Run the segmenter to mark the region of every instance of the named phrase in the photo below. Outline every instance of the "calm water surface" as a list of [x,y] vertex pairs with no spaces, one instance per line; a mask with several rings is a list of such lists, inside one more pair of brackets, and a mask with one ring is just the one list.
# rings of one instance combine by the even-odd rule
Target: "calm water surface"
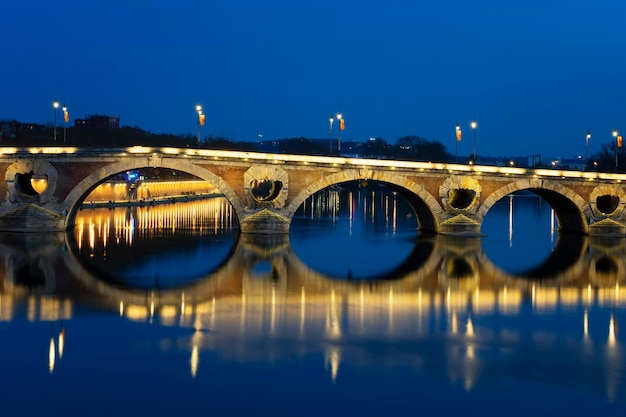
[[0,235],[1,276],[0,283],[0,388],[3,393],[4,415],[63,415],[116,416],[185,414],[303,416],[457,415],[504,416],[581,415],[622,416],[626,413],[626,371],[623,336],[618,329],[626,314],[625,242],[560,236],[549,205],[534,196],[520,195],[498,202],[485,219],[482,238],[448,238],[418,234],[416,218],[402,197],[375,185],[325,191],[308,200],[298,213],[288,239],[239,236],[236,218],[224,199],[146,207],[84,210],[77,219],[76,229],[67,235]]

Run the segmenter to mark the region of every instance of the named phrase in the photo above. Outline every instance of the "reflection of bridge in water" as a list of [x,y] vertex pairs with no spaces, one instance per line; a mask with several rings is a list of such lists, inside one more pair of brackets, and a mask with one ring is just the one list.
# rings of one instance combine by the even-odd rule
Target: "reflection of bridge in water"
[[[593,340],[597,354],[608,355],[618,349],[616,326],[617,315],[626,305],[626,293],[621,287],[625,279],[626,247],[623,240],[615,240],[615,245],[583,237],[576,243],[578,258],[556,254],[534,272],[542,279],[529,279],[508,274],[490,262],[482,250],[480,239],[435,237],[420,239],[410,260],[375,280],[355,281],[322,275],[301,262],[292,250],[287,236],[264,237],[243,234],[230,256],[218,269],[183,288],[154,288],[150,290],[118,287],[104,281],[83,266],[62,233],[55,235],[1,235],[5,242],[0,246],[1,266],[0,320],[9,321],[24,308],[29,320],[71,320],[77,301],[107,308],[133,321],[147,321],[196,329],[187,341],[192,359],[192,374],[197,371],[199,350],[217,350],[240,359],[270,359],[281,355],[285,349],[296,349],[302,353],[324,351],[333,379],[343,358],[363,363],[372,360],[367,344],[400,341],[403,348],[397,348],[387,360],[392,364],[405,364],[426,369],[444,366],[453,380],[462,380],[469,389],[491,365],[481,360],[480,352],[484,347],[504,344],[516,350],[520,335],[481,329],[481,319],[492,317],[517,317],[528,304],[536,316],[547,315],[561,309],[581,308],[581,338],[590,339],[589,316],[603,310],[613,310],[604,323],[603,340]],[[449,349],[445,343],[435,346],[421,345],[421,336],[440,332],[432,323],[443,324],[459,349],[447,353],[445,364],[427,363],[428,349]],[[557,343],[549,348],[540,346],[519,348],[534,357],[556,355],[563,346]],[[612,396],[623,388],[615,381],[607,379],[607,392]],[[255,342],[266,338],[263,350]],[[282,343],[286,338],[293,339],[294,345]]]

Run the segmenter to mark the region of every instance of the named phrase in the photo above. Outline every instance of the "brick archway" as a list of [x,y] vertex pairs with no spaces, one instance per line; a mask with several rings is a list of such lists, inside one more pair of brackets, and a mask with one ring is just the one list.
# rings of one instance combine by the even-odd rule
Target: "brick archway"
[[404,196],[410,203],[417,217],[420,230],[437,232],[439,228],[439,222],[444,209],[441,206],[433,196],[421,186],[403,176],[389,172],[378,172],[366,169],[356,169],[352,170],[346,170],[326,176],[304,189],[292,199],[290,203],[286,208],[286,216],[291,220],[297,210],[310,196],[323,189],[333,185],[344,183],[349,181],[370,180],[387,184]]
[[482,225],[485,217],[488,212],[498,200],[511,194],[517,191],[527,190],[532,192],[545,199],[554,210],[558,220],[560,231],[580,233],[589,233],[589,226],[586,219],[592,215],[590,206],[584,199],[573,190],[558,183],[537,179],[532,180],[522,180],[516,181],[501,187],[490,194],[486,198],[479,208],[475,219]]
[[196,176],[210,183],[214,186],[222,193],[232,206],[238,218],[241,219],[244,211],[244,206],[229,184],[217,175],[205,169],[186,162],[180,162],[175,159],[167,159],[159,160],[157,165],[152,161],[132,160],[123,160],[100,168],[89,175],[75,186],[69,193],[62,203],[62,207],[68,215],[66,221],[66,226],[71,227],[77,212],[84,198],[99,184],[108,178],[119,173],[130,170],[157,166],[161,168],[171,169],[185,172]]

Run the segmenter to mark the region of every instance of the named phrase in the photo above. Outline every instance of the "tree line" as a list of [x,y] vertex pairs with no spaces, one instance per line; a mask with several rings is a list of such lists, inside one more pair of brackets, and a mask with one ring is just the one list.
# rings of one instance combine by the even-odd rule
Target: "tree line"
[[[93,128],[76,126],[68,127],[57,126],[56,142],[52,126],[23,123],[16,121],[0,121],[0,146],[13,146],[17,147],[36,146],[116,147],[144,146],[157,147],[197,147],[211,149],[318,155],[339,155],[337,140],[330,143],[329,138],[322,139],[299,137],[273,140],[245,141],[234,141],[228,138],[212,136],[204,136],[198,144],[198,137],[192,134],[154,134],[136,127],[127,126],[104,128]],[[416,135],[409,135],[398,138],[394,144],[381,137],[370,139],[364,142],[346,141],[341,142],[341,154],[347,156],[435,162],[448,162],[469,163],[473,162],[473,155],[461,156],[450,154],[443,143]],[[607,172],[626,172],[626,152],[614,142],[602,144],[600,151],[590,156],[584,163],[583,169]],[[515,161],[515,165],[530,165],[527,157],[496,157],[477,156],[477,162],[483,164],[493,164],[499,161]],[[535,166],[550,166],[546,164],[533,162]]]

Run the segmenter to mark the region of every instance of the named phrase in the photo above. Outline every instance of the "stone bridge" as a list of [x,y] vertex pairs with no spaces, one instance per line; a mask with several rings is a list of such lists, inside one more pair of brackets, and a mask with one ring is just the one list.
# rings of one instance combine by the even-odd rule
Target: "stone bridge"
[[150,168],[170,169],[188,173],[213,184],[230,202],[237,216],[242,233],[273,234],[288,233],[293,214],[313,194],[327,187],[351,181],[373,181],[383,183],[405,197],[413,207],[421,231],[458,235],[480,235],[482,222],[491,207],[500,199],[517,191],[528,190],[544,198],[555,211],[560,231],[602,236],[626,236],[626,197],[622,183],[626,178],[624,174],[513,167],[505,167],[368,159],[195,149],[135,147],[120,149],[68,148],[47,147],[43,148],[0,148],[0,167],[4,172],[5,181],[0,181],[0,195],[6,196],[0,203],[0,231],[38,232],[67,230],[73,228],[75,216],[86,196],[101,183],[113,176],[133,169]]

